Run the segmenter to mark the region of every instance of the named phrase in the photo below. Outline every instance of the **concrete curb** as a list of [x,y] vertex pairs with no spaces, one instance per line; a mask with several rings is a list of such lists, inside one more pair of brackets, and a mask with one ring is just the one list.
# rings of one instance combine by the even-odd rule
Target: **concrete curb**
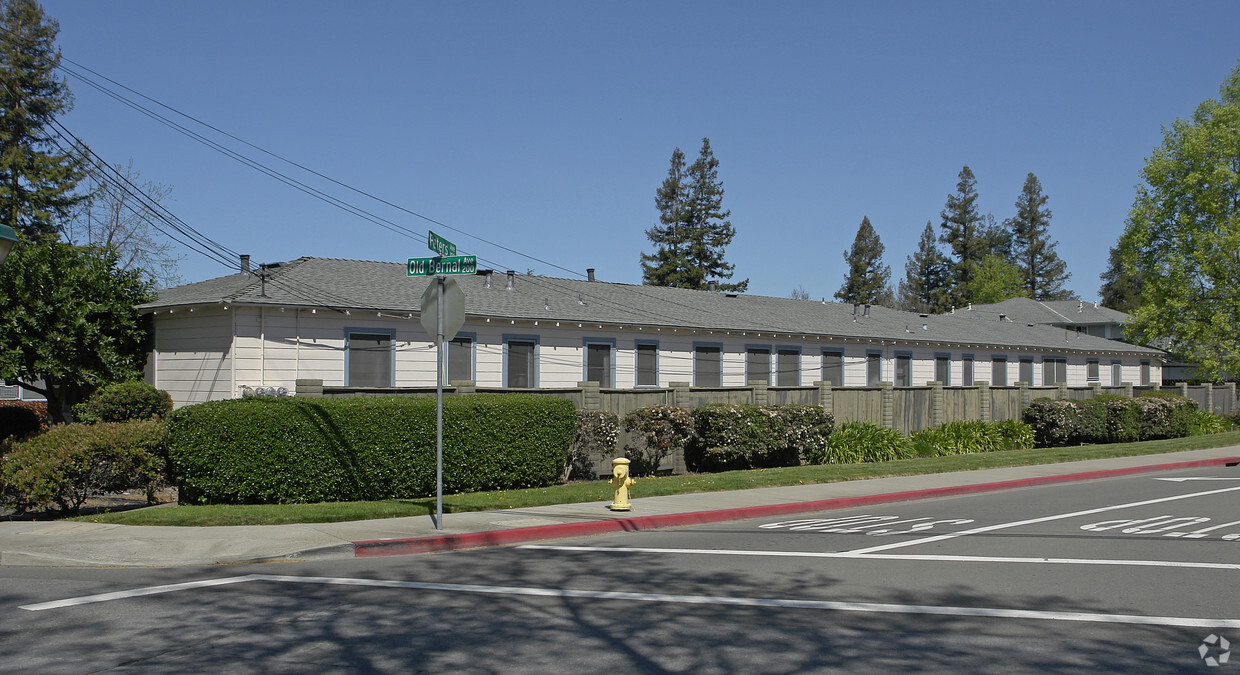
[[935,488],[853,497],[715,510],[569,523],[448,535],[356,541],[352,543],[355,557],[360,558],[417,554],[516,544],[531,541],[714,523],[853,507],[995,491],[1025,487],[1090,480],[1146,473],[1199,467],[1240,464],[1240,456],[1044,476],[1005,481]]

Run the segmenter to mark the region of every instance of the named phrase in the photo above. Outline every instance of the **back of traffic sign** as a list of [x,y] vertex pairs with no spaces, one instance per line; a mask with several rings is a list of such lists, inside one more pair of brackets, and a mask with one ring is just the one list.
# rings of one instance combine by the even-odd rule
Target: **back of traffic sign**
[[[464,293],[455,279],[445,277],[442,281],[443,287],[443,330],[444,340],[452,340],[463,325],[464,321]],[[439,326],[437,327],[440,280],[436,279],[427,285],[421,299],[421,324],[434,341],[437,336]]]

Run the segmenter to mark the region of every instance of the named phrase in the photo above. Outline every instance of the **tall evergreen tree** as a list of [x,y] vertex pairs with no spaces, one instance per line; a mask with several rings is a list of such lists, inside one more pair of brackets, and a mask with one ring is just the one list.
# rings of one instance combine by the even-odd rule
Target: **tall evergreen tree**
[[848,264],[849,270],[844,283],[833,296],[842,302],[873,304],[891,306],[894,302],[890,285],[891,271],[889,266],[883,264],[882,258],[885,248],[867,217],[863,217],[853,244],[850,249],[844,252],[844,260]]
[[[723,187],[718,178],[718,160],[714,157],[708,138],[703,138],[701,150],[696,161],[685,170],[683,153],[677,148],[673,154],[668,176],[656,193],[656,206],[660,211],[660,225],[647,230],[646,234],[656,248],[653,254],[641,253],[643,284],[705,289],[709,280],[731,279],[734,274],[734,265],[726,261],[725,250],[735,235],[735,229],[729,221],[730,211],[722,208]],[[746,291],[748,283],[746,279],[739,282],[718,284],[721,290]]]
[[83,174],[79,153],[72,148],[62,148],[55,140],[55,133],[50,127],[57,116],[68,112],[72,106],[72,95],[55,71],[60,61],[60,53],[54,42],[60,28],[55,20],[45,16],[40,5],[33,0],[0,0],[0,222],[32,239],[55,236],[81,197],[75,192]]
[[1139,274],[1131,274],[1125,269],[1120,251],[1117,247],[1110,247],[1107,270],[1099,276],[1103,283],[1099,290],[1100,305],[1131,314],[1141,304],[1142,280]]
[[1049,238],[1050,210],[1045,206],[1048,198],[1042,191],[1041,183],[1033,173],[1029,173],[1020,194],[1015,202],[1016,216],[1006,221],[1012,233],[1013,248],[1012,256],[1020,271],[1020,282],[1025,296],[1038,300],[1060,300],[1069,299],[1074,295],[1071,291],[1063,288],[1063,284],[1072,276],[1066,270],[1066,264],[1055,251],[1057,243]]
[[905,269],[905,278],[898,283],[898,307],[905,310],[922,313],[938,313],[947,309],[948,283],[948,262],[938,248],[933,224],[928,221],[920,238],[917,250],[907,258]]
[[949,246],[951,256],[948,267],[950,288],[948,296],[950,305],[963,306],[972,301],[972,284],[976,269],[993,245],[983,235],[984,218],[979,214],[977,202],[976,177],[966,164],[958,175],[959,180],[956,193],[948,196],[945,209],[940,213],[942,233],[939,241]]

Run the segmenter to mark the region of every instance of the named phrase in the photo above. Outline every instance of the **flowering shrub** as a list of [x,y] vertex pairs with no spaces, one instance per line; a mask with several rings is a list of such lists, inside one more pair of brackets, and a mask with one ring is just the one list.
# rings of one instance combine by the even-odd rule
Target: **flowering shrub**
[[686,463],[691,470],[712,471],[799,465],[802,457],[825,447],[833,425],[833,417],[819,406],[799,405],[760,406],[745,404],[712,404],[693,410],[695,439],[686,452]]
[[1153,396],[1141,396],[1134,399],[1105,395],[1082,401],[1037,399],[1024,411],[1024,420],[1033,428],[1037,447],[1061,446],[1081,443],[1106,443],[1182,437],[1189,435],[1197,411],[1196,403],[1190,399],[1165,393]]
[[595,479],[597,475],[597,461],[602,458],[614,456],[619,432],[619,416],[608,411],[576,410],[576,428],[570,451],[570,456],[560,476],[560,482],[565,482],[571,478]]
[[90,495],[139,488],[147,489],[148,501],[154,502],[154,488],[164,475],[167,433],[163,423],[156,421],[136,421],[125,423],[75,424],[54,426],[45,433],[3,448],[4,455],[0,460],[0,502],[20,513],[55,506],[66,512],[76,512]]
[[639,447],[625,446],[625,456],[631,460],[630,470],[633,475],[644,475],[654,473],[663,459],[669,456],[676,450],[684,451],[693,435],[693,418],[688,410],[676,406],[661,405],[633,410],[624,417],[625,428],[640,435],[642,443]]
[[1140,440],[1184,437],[1189,435],[1197,405],[1193,400],[1169,393],[1157,392],[1148,392],[1133,399],[1142,411]]
[[822,450],[813,452],[806,457],[810,464],[877,462],[914,457],[914,449],[908,438],[897,430],[880,427],[870,421],[854,422],[841,423],[831,433],[827,444]]

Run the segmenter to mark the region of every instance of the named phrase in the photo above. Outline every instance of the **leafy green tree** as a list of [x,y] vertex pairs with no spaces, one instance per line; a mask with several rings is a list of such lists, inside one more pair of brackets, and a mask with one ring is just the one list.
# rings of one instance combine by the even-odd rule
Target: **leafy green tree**
[[[660,212],[660,224],[646,231],[646,235],[655,246],[654,254],[641,253],[643,284],[698,289],[706,289],[708,280],[732,279],[735,266],[725,260],[725,250],[735,236],[735,229],[729,221],[730,211],[722,208],[723,187],[718,178],[718,161],[714,156],[708,139],[704,137],[698,159],[686,169],[684,155],[678,148],[674,149],[667,177],[656,193],[656,206]],[[742,292],[747,289],[748,279],[739,282],[718,284],[720,289]]]
[[1022,271],[1019,265],[1002,256],[991,253],[986,255],[976,268],[973,289],[973,303],[994,303],[1016,297],[1028,297],[1024,288]]
[[919,240],[918,247],[914,254],[908,257],[905,266],[905,278],[898,283],[898,307],[905,310],[922,313],[940,313],[948,308],[948,262],[937,246],[934,225],[928,221]]
[[145,331],[135,306],[151,299],[150,289],[137,270],[120,271],[114,250],[96,247],[78,247],[46,237],[36,241],[25,239],[14,246],[0,272],[0,377],[48,398],[48,417],[53,423],[72,420],[71,408],[95,388],[108,383],[138,378],[143,364]]
[[895,304],[890,285],[891,271],[889,266],[883,264],[882,258],[885,248],[867,217],[863,217],[851,249],[844,252],[844,259],[850,268],[843,284],[833,296],[842,302],[872,304],[889,306]]
[[1062,286],[1072,276],[1066,270],[1066,263],[1056,253],[1057,243],[1049,238],[1051,211],[1045,206],[1048,199],[1034,173],[1028,173],[1023,188],[1015,203],[1016,215],[1005,222],[1012,234],[1012,254],[1019,269],[1024,296],[1039,300],[1069,300],[1074,294]]
[[1169,344],[1172,350],[1199,364],[1202,378],[1216,378],[1240,374],[1240,250],[1240,64],[1236,65],[1220,88],[1220,97],[1201,102],[1190,120],[1178,120],[1163,130],[1164,138],[1141,171],[1141,181],[1119,245],[1123,271],[1142,280],[1141,305],[1134,309],[1126,333]]
[[33,239],[56,235],[81,197],[76,188],[83,175],[80,154],[75,148],[62,149],[51,126],[57,116],[68,112],[72,106],[72,96],[65,84],[56,74],[60,53],[54,42],[60,28],[55,20],[45,16],[40,5],[32,0],[0,0],[0,166],[0,222]]
[[942,233],[939,240],[950,248],[950,256],[948,261],[949,281],[948,301],[951,305],[962,306],[973,301],[973,283],[977,266],[995,245],[985,234],[985,221],[979,212],[977,202],[976,179],[970,168],[966,164],[960,172],[956,193],[949,195],[944,210],[940,213]]
[[1110,247],[1107,270],[1099,276],[1103,283],[1099,290],[1100,305],[1128,313],[1132,313],[1140,305],[1141,299],[1142,284],[1140,276],[1130,274],[1124,269],[1121,255],[1118,247]]

